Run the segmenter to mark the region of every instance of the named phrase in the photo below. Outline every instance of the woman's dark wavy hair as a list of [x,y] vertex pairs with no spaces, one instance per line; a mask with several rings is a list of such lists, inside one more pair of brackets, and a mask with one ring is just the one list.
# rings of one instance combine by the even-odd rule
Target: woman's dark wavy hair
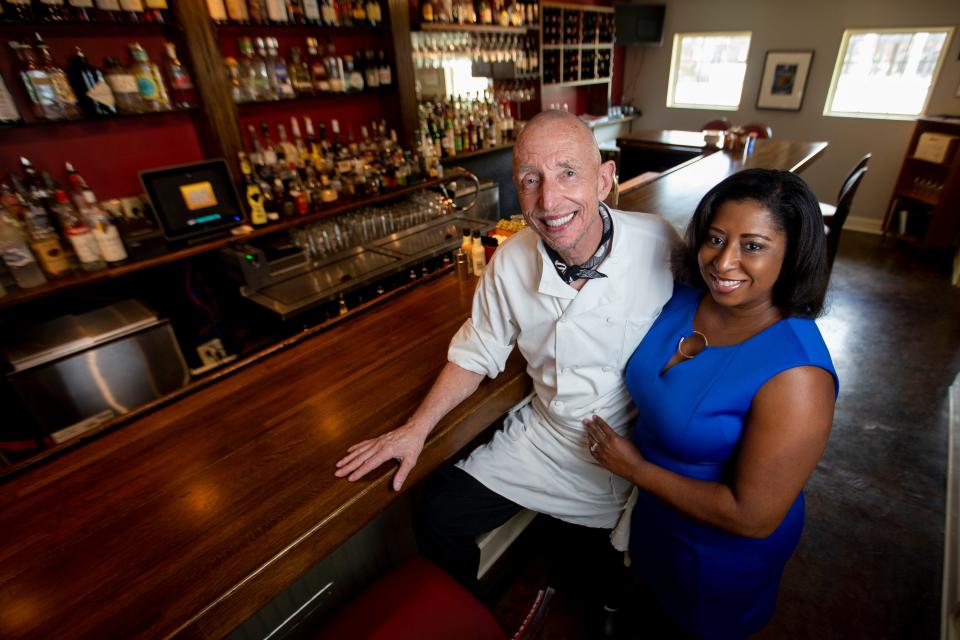
[[829,275],[825,236],[821,211],[817,200],[805,182],[790,172],[762,169],[747,169],[729,177],[712,188],[700,202],[686,231],[684,244],[674,257],[674,270],[677,278],[695,287],[706,288],[698,265],[697,256],[700,248],[707,239],[710,226],[718,209],[728,201],[754,200],[771,213],[774,223],[787,237],[787,246],[781,271],[773,289],[773,303],[787,316],[816,317],[822,312]]

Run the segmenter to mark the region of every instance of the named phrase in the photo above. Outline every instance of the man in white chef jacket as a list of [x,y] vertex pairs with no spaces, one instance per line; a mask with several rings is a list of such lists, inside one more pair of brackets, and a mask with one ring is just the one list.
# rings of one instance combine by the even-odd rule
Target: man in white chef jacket
[[398,429],[350,447],[335,474],[355,481],[390,458],[401,462],[392,485],[399,490],[422,450],[426,437],[443,416],[475,391],[484,376],[498,376],[516,344],[525,358],[535,391],[511,412],[493,438],[455,466],[440,471],[418,519],[418,537],[423,551],[466,585],[474,584],[479,556],[474,536],[496,528],[524,507],[571,523],[602,529],[615,527],[631,489],[626,481],[602,468],[590,455],[582,419],[601,414],[616,431],[626,434],[636,413],[623,379],[626,362],[673,291],[668,258],[678,239],[674,230],[660,216],[611,210],[601,203],[612,187],[615,163],[603,163],[593,134],[578,118],[566,112],[546,111],[531,120],[514,145],[513,175],[527,227],[499,247],[480,279],[473,300],[472,314],[452,339],[445,368],[416,412]]

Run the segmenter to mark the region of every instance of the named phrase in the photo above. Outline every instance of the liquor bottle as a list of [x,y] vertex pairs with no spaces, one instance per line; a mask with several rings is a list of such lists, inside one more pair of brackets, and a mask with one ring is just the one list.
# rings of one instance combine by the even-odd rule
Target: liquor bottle
[[131,43],[129,47],[133,61],[130,70],[136,79],[139,92],[143,100],[147,111],[164,111],[170,109],[170,101],[166,86],[158,66],[150,61],[147,53],[139,43]]
[[121,113],[143,113],[146,109],[139,91],[137,81],[133,74],[124,67],[116,57],[109,57],[105,59],[106,66],[105,79],[113,93],[117,110]]
[[378,70],[379,74],[379,82],[380,86],[388,87],[392,85],[392,68],[386,60],[385,53],[382,49],[378,52],[379,62]]
[[318,0],[303,0],[302,3],[303,23],[311,25],[318,25],[322,24],[322,20],[320,6]]
[[20,22],[29,22],[34,20],[34,13],[31,0],[6,0],[5,10],[3,16],[4,20]]
[[[291,134],[294,140],[293,146],[294,146],[298,166],[307,167],[310,154],[307,146],[304,142],[297,118],[292,116],[290,121],[291,129]],[[308,118],[304,118],[305,122],[308,123],[308,129],[311,129]]]
[[[286,62],[278,53],[279,46],[277,39],[272,37],[266,39],[267,60],[270,79],[274,90],[281,99],[288,99],[296,96],[289,74],[289,69]],[[258,41],[258,50],[260,43],[259,38]]]
[[353,26],[353,19],[352,17],[353,13],[352,0],[335,0],[335,5],[338,12],[339,24],[342,26]]
[[351,92],[357,92],[364,90],[364,77],[358,66],[360,62],[359,56],[355,57],[348,54],[343,56],[344,75],[346,84],[346,91]]
[[227,22],[228,17],[226,7],[223,0],[206,0],[209,15],[212,21],[217,24],[222,24]]
[[286,127],[282,124],[277,124],[278,138],[277,149],[278,161],[282,174],[282,178],[287,181],[290,177],[289,170],[291,163],[295,171],[297,161],[299,160],[299,151],[289,140],[286,133]]
[[[277,100],[278,98],[266,54],[266,50],[263,38],[256,38],[256,55],[249,38],[242,38],[241,43],[241,52],[245,57],[249,57],[256,94],[256,99],[260,101]],[[243,71],[243,58],[241,64],[241,74]]]
[[306,39],[308,60],[311,78],[316,92],[323,93],[327,93],[331,91],[327,68],[324,61],[319,55],[318,44],[316,38],[309,37]]
[[171,42],[165,42],[167,76],[170,84],[170,97],[173,106],[177,108],[188,108],[195,105],[196,100],[195,89],[189,74],[184,66],[178,58],[175,44]]
[[285,24],[289,22],[289,18],[287,14],[286,6],[284,0],[266,0],[267,15],[270,21],[271,22],[277,24]]
[[63,69],[54,60],[50,51],[39,34],[35,34],[36,45],[41,55],[41,65],[49,77],[62,107],[66,119],[79,119],[83,114],[76,96]]
[[379,66],[374,56],[374,52],[371,50],[366,50],[364,58],[364,77],[365,83],[368,88],[376,88],[380,86],[379,75]]
[[48,281],[39,266],[33,253],[27,244],[14,215],[0,204],[0,255],[7,268],[18,287],[25,289],[43,285]]
[[70,242],[81,266],[85,271],[95,271],[105,268],[106,264],[101,255],[95,238],[91,229],[70,203],[68,196],[64,191],[58,189],[55,193],[55,203],[53,209],[67,238]]
[[243,24],[247,24],[251,18],[245,0],[226,0],[226,11],[230,20],[236,23]]
[[277,151],[278,147],[274,145],[271,138],[269,126],[267,122],[261,122],[260,128],[263,136],[262,164],[266,166],[271,173],[276,171],[279,160]]
[[435,21],[435,8],[432,0],[422,0],[421,5],[421,20],[426,23],[431,23]]
[[250,22],[257,25],[263,25],[268,23],[268,18],[267,11],[264,0],[248,0],[247,6]]
[[144,0],[146,11],[144,17],[145,21],[157,24],[165,24],[171,21],[169,14],[169,8],[167,0]]
[[115,97],[102,72],[90,64],[80,48],[76,46],[76,54],[70,58],[67,74],[75,94],[79,97],[80,105],[88,116],[102,116],[115,114],[117,110]]
[[116,225],[105,210],[99,206],[96,196],[83,178],[75,169],[71,163],[67,162],[65,166],[69,182],[74,192],[73,199],[78,211],[91,228],[101,254],[108,264],[118,264],[124,262],[128,256]]
[[58,22],[68,19],[68,15],[64,0],[38,0],[34,14],[35,18],[45,22]]
[[327,54],[325,59],[331,92],[336,93],[343,93],[347,90],[346,79],[344,72],[343,60],[337,54],[332,39],[328,37],[327,48]]
[[339,17],[337,9],[333,0],[321,0],[321,17],[322,23],[326,26],[339,26]]
[[22,118],[2,76],[0,76],[0,125],[6,125],[20,123],[22,122]]
[[94,20],[94,4],[93,0],[67,0],[70,8],[71,19],[80,22],[90,22]]
[[32,47],[15,42],[8,43],[18,56],[20,77],[31,101],[34,115],[38,118],[49,120],[61,120],[66,117],[52,80],[47,72],[39,66],[34,56]]
[[489,25],[493,25],[493,12],[489,0],[479,0],[478,20],[480,24]]
[[289,67],[290,81],[295,92],[300,95],[311,95],[316,92],[309,68],[306,61],[302,59],[299,47],[291,47],[290,52],[291,58]]
[[58,236],[51,224],[46,212],[40,203],[35,192],[31,192],[27,199],[27,211],[25,217],[26,235],[30,247],[46,274],[51,277],[57,278],[70,274],[71,268],[67,254],[63,249]]
[[352,0],[351,18],[354,24],[359,25],[366,23],[367,17],[364,2],[364,0]]
[[119,0],[121,9],[124,11],[126,22],[137,24],[145,21],[145,10],[142,0]]
[[264,205],[264,198],[263,193],[256,179],[254,178],[252,168],[246,154],[241,151],[238,155],[240,162],[241,171],[243,175],[245,197],[250,210],[250,222],[255,226],[263,226],[268,222],[267,215]]
[[98,22],[118,22],[122,20],[122,10],[118,0],[94,0],[98,11],[96,16]]
[[379,0],[366,0],[365,8],[366,10],[366,15],[368,23],[371,27],[376,27],[383,23],[382,12],[382,6]]
[[289,22],[295,24],[303,24],[303,9],[300,0],[286,0],[284,1]]

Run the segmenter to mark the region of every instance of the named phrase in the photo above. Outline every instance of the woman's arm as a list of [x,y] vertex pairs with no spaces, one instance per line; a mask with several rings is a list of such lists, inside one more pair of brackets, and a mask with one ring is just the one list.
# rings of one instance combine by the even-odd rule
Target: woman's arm
[[804,366],[783,371],[763,385],[754,398],[744,430],[732,484],[705,481],[688,478],[646,461],[630,441],[619,436],[600,419],[586,421],[594,455],[601,464],[612,472],[629,480],[691,518],[738,535],[760,538],[770,535],[779,525],[814,469],[826,446],[832,424],[834,407],[834,380],[828,372],[818,367]]

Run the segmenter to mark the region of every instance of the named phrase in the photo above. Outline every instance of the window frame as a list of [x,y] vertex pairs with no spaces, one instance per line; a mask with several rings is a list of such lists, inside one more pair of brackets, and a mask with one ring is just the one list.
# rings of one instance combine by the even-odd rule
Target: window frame
[[[955,26],[940,26],[936,27],[862,28],[852,28],[844,30],[838,51],[822,115],[829,117],[912,121],[926,113],[933,90],[936,84],[944,62],[951,45],[955,30]],[[914,115],[877,112],[857,112],[835,111],[831,109],[839,81],[851,36],[866,34],[914,34],[922,32],[946,32],[946,38],[939,54],[931,76],[931,82],[919,113]]]
[[[714,31],[680,32],[674,33],[666,103],[667,108],[730,111],[737,111],[741,108],[743,93],[750,57],[751,47],[753,46],[752,31],[742,30],[738,31]],[[677,75],[679,71],[680,46],[680,40],[685,37],[724,37],[722,36],[732,37],[745,36],[749,38],[747,49],[744,72],[740,88],[740,94],[737,105],[732,106],[726,105],[682,103],[676,103],[674,98],[676,90]]]

